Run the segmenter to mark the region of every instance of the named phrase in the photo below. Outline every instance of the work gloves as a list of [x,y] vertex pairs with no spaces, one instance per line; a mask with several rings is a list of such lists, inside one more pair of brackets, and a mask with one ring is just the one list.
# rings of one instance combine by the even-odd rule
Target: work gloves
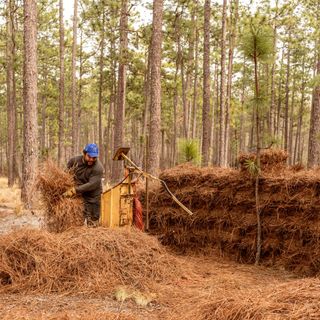
[[65,192],[63,194],[64,197],[69,198],[70,198],[76,195],[76,192],[75,187],[72,187],[70,188]]

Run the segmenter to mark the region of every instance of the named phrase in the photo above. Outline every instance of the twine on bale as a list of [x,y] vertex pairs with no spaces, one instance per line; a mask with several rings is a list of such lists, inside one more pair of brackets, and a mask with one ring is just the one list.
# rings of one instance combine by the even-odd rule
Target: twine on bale
[[67,198],[63,197],[63,194],[66,190],[74,185],[73,175],[69,172],[67,172],[58,167],[53,161],[49,160],[44,162],[39,170],[37,186],[41,193],[44,210],[45,223],[47,228],[50,232],[62,232],[72,227],[78,226],[82,226],[84,222],[83,213],[83,203],[82,199],[78,197],[74,198]]

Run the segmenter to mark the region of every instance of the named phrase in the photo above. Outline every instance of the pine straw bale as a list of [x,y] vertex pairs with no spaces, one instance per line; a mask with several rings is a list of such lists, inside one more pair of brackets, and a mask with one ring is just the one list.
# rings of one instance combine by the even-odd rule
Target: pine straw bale
[[[233,175],[239,175],[239,171],[230,168],[210,167],[200,168],[188,163],[186,164],[182,164],[172,168],[163,171],[160,175],[160,179],[164,180],[170,189],[179,189],[180,187],[184,187],[188,185],[196,186],[200,186],[223,183],[223,182],[228,183],[228,181],[234,179]],[[224,180],[227,179],[227,181]]]
[[[268,149],[266,150],[262,150],[260,154],[260,169],[263,171],[278,171],[284,168],[285,168],[287,159],[288,159],[288,154],[286,151],[279,149]],[[240,167],[241,171],[247,171],[247,162],[250,161],[256,162],[256,154],[254,153],[246,153],[244,154],[240,154],[238,158],[238,160]]]
[[83,225],[84,218],[83,217],[83,203],[82,199],[78,197],[74,198],[67,198],[63,197],[63,193],[68,189],[74,185],[74,181],[72,173],[60,169],[53,161],[49,160],[44,162],[39,171],[37,184],[38,188],[41,192],[43,202],[45,210],[45,222],[47,229],[51,232],[62,232],[72,227]]
[[56,235],[43,230],[23,230],[0,236],[0,269],[1,281],[0,292],[38,292],[47,293],[52,292],[75,293],[111,293],[117,286],[122,285],[147,292],[154,283],[169,283],[184,274],[175,258],[167,254],[155,238],[149,236],[139,231],[120,229],[115,230],[102,228],[77,228]]
[[[224,255],[228,255],[240,262],[250,263],[254,262],[256,246],[256,232],[257,228],[255,204],[254,180],[237,170],[217,168],[193,168],[189,165],[163,171],[162,177],[179,200],[193,211],[194,215],[190,216],[181,209],[170,197],[163,188],[153,192],[150,198],[150,230],[159,236],[163,244],[168,245],[180,252],[201,251],[215,247]],[[262,262],[267,265],[276,265],[307,276],[320,274],[320,170],[304,170],[296,171],[289,168],[283,168],[279,171],[264,171],[260,177],[259,192],[262,220]],[[182,177],[185,171],[187,178]]]

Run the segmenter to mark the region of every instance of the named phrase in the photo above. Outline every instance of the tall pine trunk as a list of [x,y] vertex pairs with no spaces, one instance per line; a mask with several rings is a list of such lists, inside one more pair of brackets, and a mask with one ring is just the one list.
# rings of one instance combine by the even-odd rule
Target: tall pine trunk
[[7,85],[7,125],[8,145],[7,154],[8,176],[8,186],[11,187],[14,185],[15,180],[16,138],[16,98],[15,75],[14,67],[15,55],[15,34],[14,15],[15,5],[14,0],[7,0],[7,37],[6,60],[7,73],[6,77]]
[[78,0],[74,0],[74,5],[73,26],[73,33],[72,54],[72,90],[71,88],[72,94],[72,116],[71,114],[72,120],[72,154],[76,153],[78,148],[77,143],[77,124],[76,113],[77,115],[76,108],[77,103],[76,92],[76,66],[77,44],[77,33],[78,25],[77,27],[78,15]]
[[150,117],[150,121],[149,148],[147,170],[152,174],[156,174],[159,167],[160,157],[159,159],[160,151],[160,143],[161,113],[161,58],[162,36],[162,28],[163,6],[163,0],[153,0],[153,15],[152,32],[151,55],[151,94]]
[[289,145],[288,139],[289,141],[289,91],[290,71],[290,56],[291,52],[290,47],[290,39],[291,37],[289,33],[289,38],[287,56],[287,61],[286,76],[285,95],[285,106],[284,125],[284,149],[288,151],[289,148],[288,143]]
[[198,51],[199,43],[199,31],[197,28],[196,32],[195,47],[195,69],[194,74],[193,93],[192,113],[192,139],[196,139],[197,119],[197,107],[198,87],[198,77],[199,57]]
[[238,12],[239,0],[235,0],[234,10],[231,2],[231,12],[230,16],[233,23],[231,26],[231,30],[229,46],[228,58],[228,75],[227,84],[226,107],[226,112],[225,122],[226,120],[225,129],[225,151],[224,151],[226,159],[226,164],[230,163],[229,162],[229,156],[228,158],[230,139],[230,119],[231,103],[232,85],[233,65],[234,49],[236,41],[237,35],[237,28]]
[[260,176],[259,178],[260,162],[260,153],[261,149],[260,132],[260,118],[259,111],[258,100],[260,96],[260,91],[258,74],[258,58],[256,52],[257,52],[256,47],[256,42],[254,42],[254,63],[255,85],[255,112],[256,146],[256,164],[258,171],[256,175],[255,182],[255,198],[256,206],[257,228],[257,248],[256,255],[255,264],[259,263],[261,255],[262,237],[261,213],[260,206],[259,188],[259,184]]
[[59,125],[58,138],[58,164],[61,165],[63,160],[63,153],[62,155],[63,147],[62,149],[64,138],[64,75],[64,53],[65,49],[64,42],[64,35],[63,6],[63,0],[59,0],[59,33],[60,39],[59,41],[60,65],[59,94],[59,117],[58,115],[59,120],[58,127]]
[[103,85],[104,79],[103,75],[104,67],[104,57],[105,35],[105,11],[103,7],[102,14],[102,23],[101,38],[100,47],[99,68],[99,83],[98,104],[98,124],[99,128],[98,128],[100,155],[100,159],[104,165],[105,159],[104,155],[105,149],[104,151],[103,137],[102,116],[102,108],[103,100],[102,102],[103,90]]
[[[320,130],[320,86],[318,85],[313,89],[312,98],[312,106],[310,118],[309,144],[308,152],[308,167],[313,167],[319,165],[320,161],[320,141],[318,137]],[[317,63],[316,74],[320,76],[320,50],[318,50],[317,55]]]
[[294,157],[293,164],[300,163],[302,159],[299,158],[300,152],[301,140],[301,136],[303,121],[304,106],[305,94],[305,88],[306,84],[305,79],[305,55],[303,58],[302,66],[302,70],[301,91],[301,95],[300,106],[298,115],[298,119],[296,135],[295,142],[294,153]]
[[[117,104],[115,112],[114,140],[114,152],[119,148],[123,146],[124,138],[124,127],[125,111],[126,89],[126,80],[127,60],[128,38],[128,0],[122,0],[121,12],[120,23],[120,48],[118,74],[117,99]],[[122,175],[122,164],[118,161],[113,161],[112,166],[112,181],[115,182],[121,179]]]
[[21,197],[26,208],[30,209],[32,206],[34,192],[33,188],[36,177],[36,173],[38,160],[38,140],[37,105],[37,9],[35,0],[24,0],[24,65],[23,88],[24,125],[23,158],[23,165],[22,184]]
[[210,138],[210,19],[211,11],[210,0],[206,0],[204,7],[204,42],[203,65],[203,100],[202,123],[202,166],[207,166],[209,160]]
[[221,47],[221,77],[220,82],[221,80],[220,89],[220,139],[219,158],[219,162],[220,166],[224,167],[227,165],[226,160],[226,156],[225,152],[226,148],[225,137],[225,128],[226,116],[225,111],[226,113],[225,106],[225,79],[226,75],[225,74],[226,52],[226,23],[227,17],[226,13],[227,5],[227,0],[223,0],[222,16]]

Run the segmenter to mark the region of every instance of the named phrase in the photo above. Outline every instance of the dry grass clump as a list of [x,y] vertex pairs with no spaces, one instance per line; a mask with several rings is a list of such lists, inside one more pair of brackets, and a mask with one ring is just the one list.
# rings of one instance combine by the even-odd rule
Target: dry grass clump
[[45,222],[48,230],[52,232],[61,232],[66,230],[71,227],[83,225],[84,218],[83,217],[83,202],[81,198],[65,198],[61,195],[70,187],[74,186],[73,175],[61,169],[52,161],[49,160],[44,163],[40,169],[37,186],[41,193],[45,209]]
[[53,292],[76,293],[110,293],[119,285],[147,292],[151,289],[154,283],[169,283],[183,275],[181,268],[174,257],[168,255],[155,238],[149,236],[139,231],[122,229],[115,230],[102,228],[91,229],[82,227],[57,234],[49,233],[43,230],[23,230],[0,236],[0,291],[9,292],[37,292],[46,293]]

